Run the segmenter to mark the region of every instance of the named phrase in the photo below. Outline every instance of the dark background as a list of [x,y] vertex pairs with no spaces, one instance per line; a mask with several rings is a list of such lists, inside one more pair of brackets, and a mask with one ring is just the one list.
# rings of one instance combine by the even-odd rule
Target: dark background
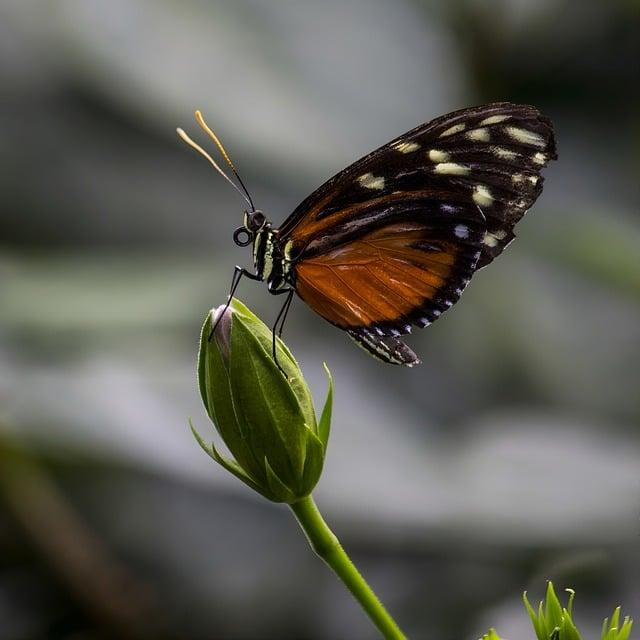
[[[292,1],[10,0],[0,4],[0,639],[80,638],[371,639],[377,635],[339,583],[311,553],[286,508],[265,503],[203,456],[187,430],[188,415],[207,432],[193,373],[198,331],[206,310],[224,301],[234,263],[250,264],[250,251],[234,247],[230,234],[242,221],[242,200],[174,134],[178,125],[196,134],[192,111],[199,107],[224,141],[260,207],[278,224],[312,189],[353,160],[425,120],[451,110],[497,99],[534,103],[556,123],[560,159],[547,170],[545,192],[518,229],[519,239],[489,268],[479,273],[447,318],[410,340],[425,363],[415,370],[397,370],[370,360],[341,333],[296,303],[285,333],[320,403],[324,395],[323,360],[333,369],[337,395],[327,466],[315,497],[344,544],[411,638],[474,640],[492,625],[511,640],[533,638],[519,598],[525,588],[538,599],[547,578],[578,591],[576,615],[589,639],[617,603],[640,618],[640,229],[639,6],[636,1]],[[270,323],[280,305],[260,284],[246,282],[239,296]]]

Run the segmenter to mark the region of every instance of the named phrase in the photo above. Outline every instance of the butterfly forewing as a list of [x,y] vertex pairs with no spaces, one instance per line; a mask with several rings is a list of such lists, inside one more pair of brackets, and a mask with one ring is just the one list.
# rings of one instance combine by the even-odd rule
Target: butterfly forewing
[[[302,203],[277,231],[280,243],[287,248],[297,293],[324,318],[345,329],[367,350],[391,363],[410,364],[415,355],[395,337],[410,330],[411,325],[426,326],[455,303],[475,270],[494,259],[514,237],[513,228],[542,191],[541,169],[556,156],[552,124],[533,107],[500,103],[453,112],[412,130],[356,162],[326,182]],[[383,342],[390,335],[392,345]]]

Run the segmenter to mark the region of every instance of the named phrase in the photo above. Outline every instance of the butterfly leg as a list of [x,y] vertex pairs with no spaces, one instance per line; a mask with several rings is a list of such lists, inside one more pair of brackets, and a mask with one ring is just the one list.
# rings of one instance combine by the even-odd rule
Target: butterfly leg
[[279,315],[281,315],[280,326],[278,332],[278,336],[281,337],[283,332],[284,327],[293,299],[294,289],[289,289],[289,294],[281,311]]
[[281,336],[288,312],[292,302],[294,292],[294,288],[287,288],[270,292],[273,294],[278,295],[287,294],[287,297],[277,316],[272,329],[272,353],[274,361],[280,370],[286,377],[286,373],[279,363],[277,358],[276,345],[276,336]]
[[232,279],[230,289],[226,303],[222,313],[218,314],[216,321],[211,329],[208,338],[209,342],[212,338],[214,333],[220,320],[228,308],[240,282],[243,276],[256,281],[260,281],[261,279],[258,275],[254,274],[242,267],[236,265]]

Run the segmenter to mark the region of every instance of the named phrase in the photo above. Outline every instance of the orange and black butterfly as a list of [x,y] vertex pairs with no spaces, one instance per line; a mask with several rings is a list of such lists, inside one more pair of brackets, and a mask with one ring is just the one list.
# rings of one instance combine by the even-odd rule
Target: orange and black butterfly
[[197,111],[196,118],[217,144],[244,192],[228,178],[205,151],[179,130],[180,136],[208,158],[247,200],[251,210],[245,212],[244,223],[234,234],[235,243],[243,247],[252,244],[255,273],[236,266],[230,298],[242,276],[266,282],[271,293],[288,295],[274,326],[274,334],[282,329],[294,292],[319,315],[344,331],[369,353],[387,363],[414,366],[421,361],[400,338],[416,327],[426,327],[456,303],[473,274],[496,258],[514,238],[514,227],[543,191],[542,167],[557,157],[552,123],[534,107],[507,103],[495,103],[450,113],[413,129],[348,166],[307,197],[277,229],[256,207],[218,139]]

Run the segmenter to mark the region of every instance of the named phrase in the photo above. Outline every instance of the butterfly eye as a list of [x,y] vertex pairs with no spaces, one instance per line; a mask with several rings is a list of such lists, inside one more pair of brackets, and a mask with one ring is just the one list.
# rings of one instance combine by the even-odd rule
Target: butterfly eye
[[233,238],[236,245],[242,247],[248,246],[253,240],[253,234],[244,227],[238,227],[233,234]]
[[248,215],[247,222],[247,228],[251,231],[255,232],[260,230],[264,224],[266,220],[264,215],[261,211],[257,210]]

